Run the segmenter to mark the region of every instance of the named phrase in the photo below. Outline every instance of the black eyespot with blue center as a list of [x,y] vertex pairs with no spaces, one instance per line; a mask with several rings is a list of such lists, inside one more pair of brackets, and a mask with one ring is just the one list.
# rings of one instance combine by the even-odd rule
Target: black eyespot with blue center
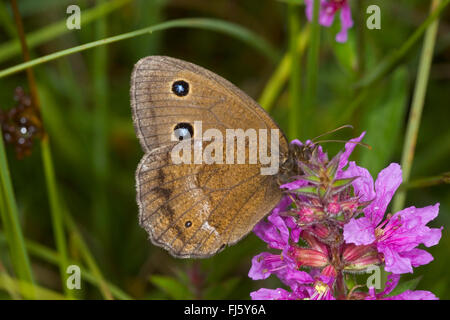
[[194,131],[192,125],[188,123],[179,123],[175,126],[174,131],[174,133],[176,138],[181,141],[184,140],[189,139],[194,136]]
[[189,85],[186,81],[182,80],[177,80],[179,81],[175,81],[172,86],[172,92],[178,96],[181,97],[186,96],[189,92]]

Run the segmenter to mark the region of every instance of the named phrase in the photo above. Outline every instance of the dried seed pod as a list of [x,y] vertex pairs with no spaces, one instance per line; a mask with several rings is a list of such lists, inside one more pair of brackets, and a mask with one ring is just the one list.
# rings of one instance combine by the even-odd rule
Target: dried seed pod
[[15,91],[14,98],[16,102],[16,106],[9,110],[0,110],[0,122],[1,124],[3,137],[5,142],[14,146],[17,158],[22,159],[31,154],[34,138],[42,138],[43,131],[41,117],[39,112],[32,104],[30,96],[27,95],[21,87],[17,87]]

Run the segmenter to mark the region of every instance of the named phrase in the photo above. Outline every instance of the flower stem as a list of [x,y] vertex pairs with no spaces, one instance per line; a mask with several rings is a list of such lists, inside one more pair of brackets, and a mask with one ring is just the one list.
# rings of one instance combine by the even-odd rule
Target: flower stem
[[320,10],[320,0],[314,0],[313,13],[313,19],[311,25],[311,36],[309,49],[308,53],[306,73],[305,93],[303,118],[307,121],[302,121],[303,127],[303,132],[305,136],[310,136],[309,125],[312,122],[307,120],[312,114],[315,102],[317,91],[318,72],[319,64],[320,38],[319,12]]
[[[436,19],[428,28],[425,35],[424,45],[422,51],[413,99],[411,111],[409,117],[407,128],[406,137],[403,149],[402,156],[403,183],[408,183],[410,176],[420,124],[428,83],[430,70],[433,58],[434,50],[438,28],[439,19]],[[400,210],[404,207],[406,196],[406,191],[402,189],[396,196],[394,200],[393,211],[396,212]],[[431,12],[436,11],[441,4],[441,0],[433,0],[431,4]]]
[[66,271],[68,264],[68,253],[63,221],[63,211],[60,200],[58,191],[53,163],[48,136],[49,135],[45,135],[41,142],[42,154],[42,160],[43,162],[49,200],[53,231],[57,250],[60,255],[59,265],[61,281],[66,294],[70,297],[73,297],[72,291],[67,288],[66,283]]
[[[341,267],[341,261],[340,257],[341,251],[340,245],[333,245],[329,248],[331,249],[331,260],[332,258],[331,264],[334,266],[337,273],[336,277],[335,288],[335,295],[337,299],[345,299],[347,290],[345,281]],[[339,235],[340,230],[336,230],[336,231]]]
[[289,106],[290,110],[289,121],[289,136],[291,140],[299,136],[299,126],[301,110],[301,59],[297,49],[297,36],[300,31],[300,20],[297,6],[293,4],[289,4],[288,7],[289,40],[289,50],[292,61],[291,64],[291,73],[289,87]]

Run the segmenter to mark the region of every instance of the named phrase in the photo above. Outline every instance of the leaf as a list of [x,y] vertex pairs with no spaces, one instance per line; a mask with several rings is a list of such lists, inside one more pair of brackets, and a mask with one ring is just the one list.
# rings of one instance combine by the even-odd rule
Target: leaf
[[299,194],[310,195],[317,196],[317,193],[318,191],[316,186],[306,186],[294,190],[294,192]]
[[177,280],[173,278],[168,276],[155,275],[150,277],[150,282],[159,288],[167,294],[171,298],[176,300],[180,300],[193,299],[193,295],[188,288]]
[[405,67],[401,67],[395,72],[389,84],[389,90],[386,97],[382,97],[377,101],[372,109],[366,113],[363,119],[363,127],[367,132],[365,142],[371,146],[373,150],[362,153],[360,165],[366,168],[371,172],[379,172],[387,163],[393,155],[395,150],[398,145],[399,138],[403,131],[403,122],[406,110],[409,91],[408,82],[408,74]]
[[251,266],[251,257],[256,254],[262,251],[264,244],[258,237],[252,233],[248,236],[237,245],[229,247],[222,252],[208,259],[202,260],[202,265],[204,270],[208,270],[206,282],[206,287],[210,287],[223,281],[229,277],[229,274],[233,274],[238,269],[249,270]]
[[349,30],[348,39],[345,43],[340,43],[335,40],[336,35],[340,30],[340,24],[339,19],[336,19],[331,28],[327,32],[329,41],[328,41],[331,45],[332,50],[340,67],[348,76],[356,76],[357,67],[356,44],[352,29]]
[[398,295],[408,290],[413,290],[415,289],[422,278],[422,276],[420,276],[416,278],[399,284],[397,286],[388,296],[393,296]]
[[334,180],[332,186],[334,187],[332,188],[342,187],[346,187],[350,185],[356,178],[354,176],[353,178],[339,179]]
[[221,300],[229,298],[229,294],[235,289],[242,279],[238,277],[233,277],[222,282],[207,289],[205,295],[204,299],[214,299]]

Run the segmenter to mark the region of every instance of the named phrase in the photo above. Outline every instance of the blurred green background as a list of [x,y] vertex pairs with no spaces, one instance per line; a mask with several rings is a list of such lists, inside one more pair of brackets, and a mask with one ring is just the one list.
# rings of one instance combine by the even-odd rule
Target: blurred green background
[[[148,55],[168,55],[195,63],[213,71],[234,83],[267,108],[285,132],[289,132],[289,110],[293,91],[288,82],[292,65],[284,69],[280,62],[289,50],[289,14],[297,15],[300,31],[306,32],[307,23],[303,5],[291,4],[303,1],[173,0],[120,0],[98,1],[48,0],[20,0],[18,3],[32,59],[89,42],[175,19],[195,17],[219,19],[240,27],[235,35],[219,32],[210,26],[188,27],[164,30],[66,56],[34,67],[44,125],[49,137],[52,159],[37,138],[30,156],[18,161],[12,145],[5,145],[19,219],[26,245],[35,285],[27,286],[21,282],[8,246],[5,223],[0,225],[0,298],[32,297],[36,289],[40,298],[60,298],[72,295],[76,298],[199,299],[249,299],[249,293],[262,287],[275,288],[282,285],[272,277],[264,281],[252,281],[247,276],[253,256],[267,249],[253,233],[238,244],[207,260],[177,260],[148,241],[145,231],[138,226],[134,173],[142,153],[132,127],[129,98],[130,73],[137,60]],[[359,0],[351,2],[355,24],[345,44],[336,43],[334,38],[340,27],[337,19],[331,28],[320,28],[320,50],[316,101],[308,108],[300,109],[298,135],[289,137],[305,140],[344,124],[352,124],[355,129],[333,134],[333,139],[347,139],[368,131],[365,140],[373,149],[358,148],[351,158],[370,170],[374,176],[391,162],[400,161],[423,41],[421,36],[400,61],[367,88],[357,88],[353,84],[377,68],[393,52],[402,46],[428,16],[430,1]],[[448,7],[442,14],[411,174],[412,188],[408,189],[406,204],[421,207],[440,202],[440,214],[431,226],[445,226],[440,245],[428,249],[436,259],[428,265],[417,268],[414,275],[405,275],[402,281],[422,277],[416,289],[429,290],[442,299],[450,299],[450,239],[447,228],[450,224],[450,188],[445,184],[427,185],[422,178],[437,177],[449,171],[450,143],[450,13]],[[23,62],[10,1],[0,1],[0,71]],[[25,71],[0,79],[0,107],[4,110],[14,107],[14,89],[19,86],[30,92]],[[61,268],[65,257],[82,269],[82,289],[67,292],[61,284]],[[382,20],[382,30],[369,30],[365,27],[366,7],[371,4],[380,5]],[[68,16],[66,9],[72,3],[81,7],[81,30],[67,30],[65,23]],[[294,62],[304,82],[308,67],[307,42],[302,61]],[[343,145],[335,143],[324,145],[330,154],[335,154]],[[303,82],[297,93],[301,102],[306,90]],[[255,35],[250,41],[243,30]],[[49,181],[57,182],[52,192]],[[55,181],[47,175],[55,172]],[[307,41],[305,35],[297,42]],[[51,161],[55,171],[47,166]]]

